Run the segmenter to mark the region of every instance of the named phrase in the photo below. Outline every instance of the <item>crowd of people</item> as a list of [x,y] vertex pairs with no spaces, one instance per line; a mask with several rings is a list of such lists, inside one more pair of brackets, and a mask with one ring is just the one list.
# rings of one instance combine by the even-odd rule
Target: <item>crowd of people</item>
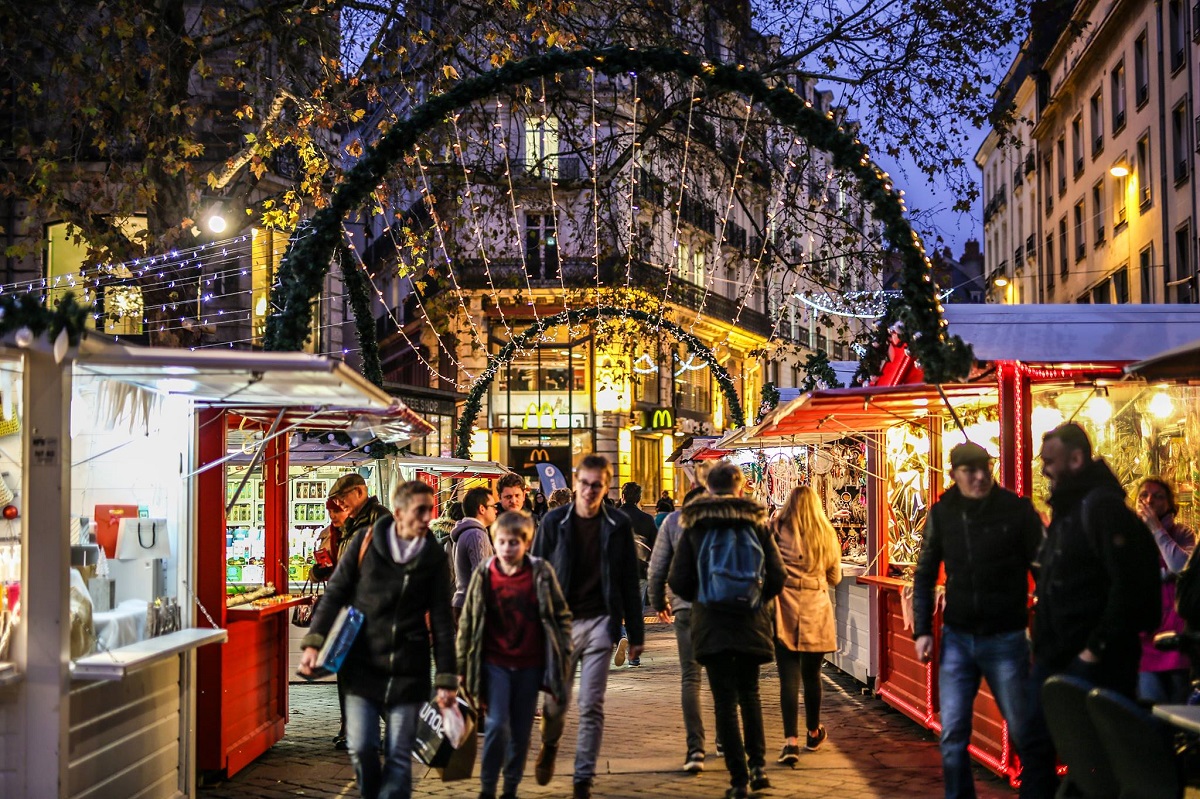
[[[574,486],[536,502],[519,475],[505,475],[494,487],[471,488],[433,523],[434,490],[418,480],[394,486],[389,514],[355,474],[342,478],[330,493],[329,510],[336,528],[326,542],[337,565],[313,576],[329,581],[302,647],[301,673],[309,673],[340,608],[351,604],[365,615],[364,627],[337,676],[344,724],[335,745],[348,748],[362,797],[394,799],[411,795],[411,761],[419,706],[428,699],[452,708],[461,689],[481,710],[483,734],[479,799],[515,798],[526,767],[539,696],[544,695],[534,775],[541,786],[553,780],[568,707],[578,715],[571,795],[585,799],[593,793],[605,724],[605,698],[612,666],[638,666],[644,647],[644,608],[673,626],[679,658],[685,772],[705,770],[709,741],[701,708],[702,674],[706,672],[715,716],[714,747],[729,775],[728,798],[771,787],[758,674],[765,663],[777,665],[784,736],[776,763],[791,766],[830,738],[821,716],[823,659],[838,647],[830,589],[841,580],[841,546],[816,490],[801,485],[773,512],[746,495],[743,473],[735,464],[719,463],[684,497],[679,509],[665,491],[650,514],[642,510],[642,487],[633,482],[621,486],[619,507],[608,499],[614,471],[605,457],[588,454],[576,468]],[[1174,608],[1173,576],[1185,568],[1196,539],[1178,521],[1170,483],[1149,477],[1140,484],[1131,510],[1120,483],[1076,424],[1066,423],[1045,436],[1039,457],[1050,488],[1048,521],[1025,499],[995,483],[992,456],[976,443],[959,444],[950,451],[950,486],[929,511],[913,585],[913,632],[918,659],[938,661],[944,786],[947,798],[975,796],[968,748],[975,695],[986,678],[1022,764],[1021,797],[1052,797],[1058,788],[1055,753],[1041,704],[1041,685],[1054,674],[1071,674],[1146,701],[1181,701],[1189,689],[1188,664],[1151,646],[1154,632],[1185,627]],[[937,604],[944,603],[940,629],[934,629]],[[1037,606],[1029,626],[1031,590]]]

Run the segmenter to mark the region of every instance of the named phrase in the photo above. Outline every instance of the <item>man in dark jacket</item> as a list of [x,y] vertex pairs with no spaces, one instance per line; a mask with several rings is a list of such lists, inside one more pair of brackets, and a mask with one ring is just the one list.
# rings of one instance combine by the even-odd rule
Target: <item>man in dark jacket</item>
[[[543,519],[533,544],[532,555],[549,561],[554,568],[573,617],[571,675],[577,663],[582,665],[578,695],[579,721],[574,773],[574,799],[589,799],[604,725],[604,704],[612,650],[624,621],[628,635],[630,657],[640,657],[644,640],[642,608],[638,593],[636,548],[629,520],[622,512],[603,506],[612,478],[612,467],[602,455],[587,455],[576,469],[576,501],[548,512]],[[543,718],[542,743],[535,769],[536,781],[544,786],[552,777],[567,704],[557,705],[548,700]]]
[[348,540],[365,530],[373,528],[379,519],[389,515],[387,510],[376,497],[370,496],[364,478],[356,472],[351,472],[341,476],[330,489],[327,501],[337,502],[346,511],[346,519],[342,528],[343,538]]
[[[1041,685],[1053,674],[1068,673],[1134,698],[1141,651],[1138,620],[1161,618],[1161,585],[1157,559],[1137,556],[1146,550],[1135,537],[1147,536],[1149,550],[1157,552],[1149,530],[1126,505],[1123,487],[1103,460],[1093,459],[1090,441],[1081,426],[1068,422],[1046,434],[1041,445],[1042,472],[1049,481],[1052,519],[1038,557],[1036,604],[1033,623],[1033,660],[1030,695],[1031,727],[1049,742],[1041,701]],[[1056,783],[1053,759],[1026,763],[1026,777],[1045,789],[1037,795],[1049,795]]]
[[[738,466],[722,462],[709,472],[706,479],[710,494],[698,497],[681,509],[683,533],[671,565],[668,584],[674,594],[692,603],[691,632],[695,658],[707,671],[713,696],[716,723],[732,785],[726,797],[739,798],[770,786],[764,771],[766,748],[759,691],[759,666],[774,659],[774,599],[783,589],[785,574],[781,553],[767,526],[767,511],[755,501],[743,497],[744,479]],[[707,536],[735,536],[747,530],[756,535],[764,555],[760,605],[753,609],[726,609],[697,601],[701,589],[697,558]],[[746,738],[737,724],[739,706]]]
[[485,487],[475,487],[466,492],[463,502],[464,518],[455,525],[450,534],[453,571],[455,578],[455,589],[452,601],[456,622],[460,615],[465,601],[468,585],[477,566],[495,554],[488,530],[498,517],[498,503],[491,490]]
[[[444,708],[456,702],[457,678],[453,621],[450,605],[451,587],[445,554],[427,530],[434,505],[433,489],[418,480],[398,484],[391,494],[395,517],[384,515],[371,530],[364,530],[354,537],[337,567],[305,637],[299,671],[308,676],[316,666],[318,652],[339,611],[350,604],[364,614],[364,622],[339,673],[346,685],[346,716],[348,744],[360,794],[365,799],[405,799],[411,795],[411,757],[415,741],[419,708],[430,697],[430,628],[436,672],[437,702]],[[384,718],[387,744],[382,767],[379,758],[379,719]]]
[[[642,497],[642,487],[635,482],[627,482],[622,487],[622,504],[618,507],[630,520],[635,539],[638,559],[639,595],[644,606],[646,599],[646,585],[649,559],[657,537],[657,527],[652,516],[641,509],[639,504]],[[631,666],[640,666],[640,659],[630,656],[628,661]],[[620,666],[623,654],[619,643],[616,665]]]
[[1008,726],[1023,765],[1030,757],[1025,746],[1028,713],[1025,694],[1029,673],[1029,649],[1027,635],[1030,570],[1043,537],[1042,523],[1030,501],[994,484],[991,456],[983,447],[969,441],[952,448],[950,476],[954,483],[930,509],[914,581],[914,635],[918,660],[929,663],[933,653],[934,591],[941,565],[945,567],[946,587],[939,672],[941,733],[940,741],[946,797],[975,797],[968,746],[971,736],[973,707],[981,677],[985,677]]

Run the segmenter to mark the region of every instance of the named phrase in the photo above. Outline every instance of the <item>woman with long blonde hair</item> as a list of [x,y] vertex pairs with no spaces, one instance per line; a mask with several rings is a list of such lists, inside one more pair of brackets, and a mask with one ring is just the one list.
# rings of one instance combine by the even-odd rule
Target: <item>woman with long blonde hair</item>
[[840,543],[812,487],[802,486],[793,490],[775,521],[775,531],[783,558],[787,578],[777,606],[775,651],[780,679],[781,705],[786,739],[777,763],[795,766],[800,754],[798,734],[799,692],[803,684],[806,723],[806,750],[816,751],[827,737],[826,729],[820,724],[821,685],[820,670],[825,654],[837,648],[834,614],[828,588],[841,580]]

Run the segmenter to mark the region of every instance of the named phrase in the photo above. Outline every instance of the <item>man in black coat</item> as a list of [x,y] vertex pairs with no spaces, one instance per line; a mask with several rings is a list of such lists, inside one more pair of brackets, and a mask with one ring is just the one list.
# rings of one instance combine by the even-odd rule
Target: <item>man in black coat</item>
[[[643,609],[638,593],[636,552],[630,521],[625,514],[604,504],[612,479],[612,467],[602,455],[586,455],[575,471],[575,502],[553,509],[543,517],[531,551],[533,556],[546,559],[553,566],[573,617],[572,630],[573,655],[569,674],[580,664],[580,678],[577,699],[579,720],[575,762],[573,796],[577,799],[590,798],[604,722],[604,707],[612,648],[620,636],[622,621],[627,628],[629,657],[639,657],[644,645]],[[559,741],[562,735],[565,702],[560,708],[548,700],[543,718],[542,747],[536,762],[535,774],[538,784],[546,785],[553,776]]]
[[968,747],[972,730],[973,706],[982,678],[986,678],[1009,729],[1023,765],[1030,757],[1025,744],[1028,714],[1026,698],[1030,658],[1027,636],[1030,570],[1043,537],[1042,523],[1030,501],[994,483],[991,455],[977,443],[965,442],[950,451],[950,476],[954,483],[929,510],[914,582],[914,636],[918,660],[928,662],[932,659],[935,588],[942,565],[946,574],[941,655],[939,659],[940,739],[946,799],[976,796]]
[[[622,503],[619,509],[630,519],[637,547],[639,585],[643,606],[646,600],[646,586],[649,560],[657,538],[657,526],[654,521],[654,517],[644,511],[640,507],[643,490],[641,486],[635,482],[627,482],[622,487]],[[637,659],[630,658],[630,664],[636,666],[641,662]]]
[[[713,697],[717,728],[732,786],[726,796],[739,799],[771,785],[765,773],[766,744],[758,686],[760,665],[774,659],[774,598],[784,589],[785,573],[781,553],[767,525],[767,510],[752,499],[743,498],[744,479],[739,466],[723,462],[712,469],[706,477],[709,495],[698,497],[681,509],[683,533],[669,570],[668,585],[675,594],[692,603],[691,631],[695,660],[706,668]],[[756,536],[763,553],[763,568],[761,576],[761,601],[757,608],[726,608],[701,602],[700,570],[697,559],[708,536],[738,536],[748,531]],[[737,721],[739,707],[745,732],[745,739]]]
[[[437,703],[446,708],[456,703],[457,677],[454,622],[450,607],[451,587],[446,555],[428,530],[435,500],[432,488],[419,480],[398,484],[391,495],[395,514],[381,517],[374,528],[360,532],[350,542],[315,613],[308,635],[302,640],[301,674],[310,675],[317,664],[317,655],[341,608],[353,605],[365,619],[339,672],[346,689],[346,729],[349,749],[362,799],[411,796],[411,761],[420,706],[430,697],[431,630],[433,655],[436,666]],[[385,720],[387,747],[381,768],[379,719]]]
[[[1161,583],[1157,550],[1148,529],[1126,504],[1123,486],[1102,459],[1093,459],[1091,441],[1078,424],[1066,423],[1046,434],[1042,446],[1043,473],[1049,481],[1052,519],[1038,557],[1036,603],[1033,624],[1033,661],[1030,692],[1031,728],[1049,740],[1041,700],[1041,685],[1052,675],[1066,672],[1134,698],[1141,651],[1139,633],[1149,619],[1151,628],[1161,616]],[[1025,768],[1026,779],[1040,787],[1038,796],[1052,795],[1056,781],[1053,759],[1035,761],[1031,758]]]

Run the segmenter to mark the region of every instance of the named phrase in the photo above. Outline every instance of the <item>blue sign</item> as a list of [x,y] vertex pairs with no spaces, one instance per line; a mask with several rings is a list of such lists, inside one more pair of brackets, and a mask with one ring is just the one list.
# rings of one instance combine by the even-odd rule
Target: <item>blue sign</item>
[[560,489],[569,487],[567,481],[562,473],[557,466],[549,463],[542,462],[535,465],[539,478],[541,489],[544,495],[548,498],[553,491]]

